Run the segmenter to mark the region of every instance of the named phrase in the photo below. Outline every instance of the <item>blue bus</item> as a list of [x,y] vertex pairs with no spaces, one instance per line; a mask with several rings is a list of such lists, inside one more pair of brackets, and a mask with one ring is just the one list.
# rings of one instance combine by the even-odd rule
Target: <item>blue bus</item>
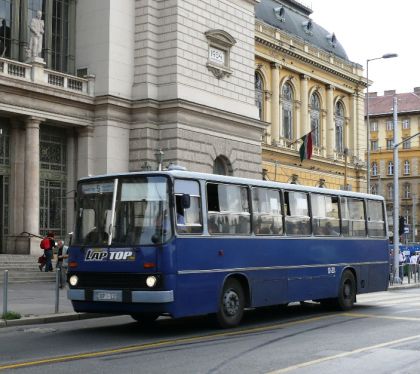
[[284,304],[297,301],[312,300],[344,310],[352,309],[357,294],[388,290],[389,259],[386,215],[384,201],[380,196],[273,182],[176,170],[163,171],[126,173],[85,178],[78,181],[75,230],[69,250],[68,271],[68,296],[76,312],[94,312],[131,315],[136,321],[152,321],[162,315],[177,317],[213,314],[222,328],[239,325],[245,309]]

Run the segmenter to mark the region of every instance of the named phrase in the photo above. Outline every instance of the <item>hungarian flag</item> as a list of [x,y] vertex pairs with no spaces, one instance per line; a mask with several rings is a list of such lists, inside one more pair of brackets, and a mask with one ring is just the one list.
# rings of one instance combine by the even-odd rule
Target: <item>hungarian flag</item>
[[310,132],[299,139],[303,140],[299,150],[300,158],[301,162],[305,159],[310,159],[312,155],[313,146],[312,139],[312,131],[310,131]]

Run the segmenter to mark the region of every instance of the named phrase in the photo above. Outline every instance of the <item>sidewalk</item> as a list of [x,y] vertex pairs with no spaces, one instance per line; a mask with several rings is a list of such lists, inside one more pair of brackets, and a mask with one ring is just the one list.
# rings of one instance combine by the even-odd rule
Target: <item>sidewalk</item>
[[[21,325],[75,320],[79,319],[94,318],[103,315],[95,314],[75,313],[70,302],[67,298],[67,288],[59,289],[59,304],[58,313],[55,313],[55,282],[40,282],[38,283],[10,283],[8,286],[8,311],[18,312],[22,318],[15,320],[11,320],[5,321],[0,318],[0,327]],[[0,316],[3,312],[3,285],[0,286]]]
[[[34,324],[83,319],[101,317],[105,316],[100,314],[86,313],[75,313],[70,302],[67,298],[67,288],[59,289],[59,312],[55,313],[55,282],[43,282],[41,283],[10,283],[8,286],[8,311],[17,312],[21,314],[21,319],[5,321],[0,318],[0,327]],[[411,288],[416,288],[420,287],[420,283],[414,283],[408,284],[408,278],[405,277],[403,284],[396,284],[389,287],[389,291]],[[0,315],[3,311],[3,288],[1,285],[0,290]]]

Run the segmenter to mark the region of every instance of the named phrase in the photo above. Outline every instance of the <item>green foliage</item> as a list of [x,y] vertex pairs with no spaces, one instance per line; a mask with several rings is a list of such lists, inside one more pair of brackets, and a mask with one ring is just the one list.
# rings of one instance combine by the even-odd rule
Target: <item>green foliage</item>
[[19,313],[11,311],[9,311],[5,314],[2,314],[1,318],[5,320],[9,320],[20,319],[21,317],[21,315]]

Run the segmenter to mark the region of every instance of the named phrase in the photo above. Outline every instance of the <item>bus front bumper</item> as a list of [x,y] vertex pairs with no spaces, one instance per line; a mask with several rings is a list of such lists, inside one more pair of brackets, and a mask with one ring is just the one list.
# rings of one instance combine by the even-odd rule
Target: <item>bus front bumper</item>
[[68,299],[74,301],[88,301],[109,302],[113,302],[152,303],[169,303],[174,301],[173,290],[165,291],[143,291],[109,290],[105,290],[97,289],[88,291],[84,289],[69,289],[67,293]]

